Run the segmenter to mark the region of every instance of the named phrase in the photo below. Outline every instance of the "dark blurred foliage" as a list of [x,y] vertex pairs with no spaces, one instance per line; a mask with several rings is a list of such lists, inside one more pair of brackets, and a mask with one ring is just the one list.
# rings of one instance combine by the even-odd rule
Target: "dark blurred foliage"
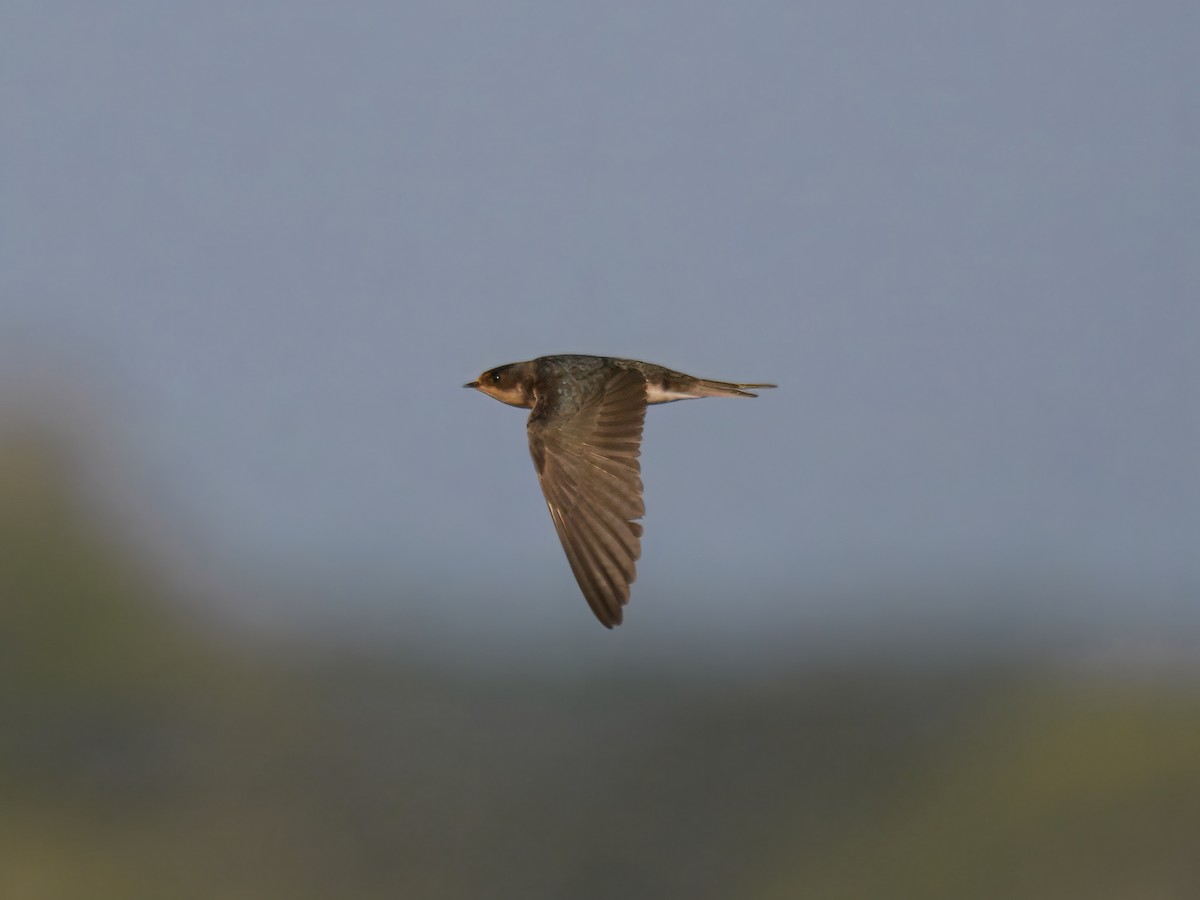
[[304,650],[214,627],[174,599],[158,573],[83,508],[68,464],[36,436],[0,439],[0,896],[7,898],[357,898],[857,897],[1186,898],[1200,896],[1200,685],[1194,672],[1115,671],[855,663],[772,675],[724,679],[689,670],[531,675],[455,668],[306,645]]

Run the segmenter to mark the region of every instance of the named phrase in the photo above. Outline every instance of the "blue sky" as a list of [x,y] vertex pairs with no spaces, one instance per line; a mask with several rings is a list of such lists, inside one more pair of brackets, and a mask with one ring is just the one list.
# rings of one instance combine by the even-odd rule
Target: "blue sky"
[[[520,413],[459,388],[486,367],[548,353],[589,352],[642,358],[711,378],[777,381],[781,388],[753,402],[704,401],[651,409],[643,447],[647,533],[629,620],[650,633],[778,633],[854,616],[831,598],[861,589],[907,622],[924,585],[1038,583],[1079,587],[1083,622],[1096,596],[1193,622],[1200,585],[1200,116],[1195,101],[1200,14],[1187,3],[645,4],[471,3],[52,4],[6,3],[0,37],[4,121],[0,288],[0,369],[11,386],[63,385],[107,423],[125,484],[147,499],[195,565],[310,587],[321,613],[353,619],[369,604],[452,631],[488,625],[547,635],[591,628],[537,491]],[[981,599],[961,615],[988,617]]]

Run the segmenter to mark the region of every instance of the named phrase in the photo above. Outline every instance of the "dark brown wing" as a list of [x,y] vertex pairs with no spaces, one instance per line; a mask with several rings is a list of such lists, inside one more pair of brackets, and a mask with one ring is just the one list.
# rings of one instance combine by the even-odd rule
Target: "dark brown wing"
[[628,602],[630,585],[636,578],[635,562],[640,556],[641,525],[633,521],[645,514],[638,458],[646,407],[646,381],[639,372],[621,371],[608,380],[601,391],[574,412],[562,414],[535,406],[528,425],[529,446],[552,519],[580,588],[597,618],[609,629],[622,621],[622,606]]

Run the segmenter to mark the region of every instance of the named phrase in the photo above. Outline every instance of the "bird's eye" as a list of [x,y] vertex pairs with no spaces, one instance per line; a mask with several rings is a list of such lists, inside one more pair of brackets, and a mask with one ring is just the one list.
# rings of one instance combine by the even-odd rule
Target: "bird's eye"
[[495,384],[499,384],[501,380],[501,374],[498,372],[493,372],[490,376],[491,382]]

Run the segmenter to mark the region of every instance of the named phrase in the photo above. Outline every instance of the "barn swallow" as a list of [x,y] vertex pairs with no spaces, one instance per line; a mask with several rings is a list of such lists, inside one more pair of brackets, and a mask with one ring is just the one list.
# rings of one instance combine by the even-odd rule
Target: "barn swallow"
[[549,511],[574,575],[593,613],[607,629],[621,623],[640,555],[641,525],[635,521],[644,515],[639,457],[646,406],[688,399],[719,396],[754,397],[747,389],[773,388],[773,384],[731,383],[697,378],[661,366],[630,359],[579,355],[554,355],[492,368],[463,387],[476,389],[508,405],[531,409],[527,424],[529,447]]

